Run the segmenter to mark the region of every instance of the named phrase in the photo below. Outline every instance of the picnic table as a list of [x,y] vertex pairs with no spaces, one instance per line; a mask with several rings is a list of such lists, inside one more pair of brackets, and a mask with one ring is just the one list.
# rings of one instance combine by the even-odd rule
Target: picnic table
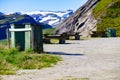
[[59,44],[65,44],[65,37],[62,35],[46,35],[44,34],[43,42],[44,41],[46,43],[51,43],[50,40],[53,39],[58,39],[59,40]]

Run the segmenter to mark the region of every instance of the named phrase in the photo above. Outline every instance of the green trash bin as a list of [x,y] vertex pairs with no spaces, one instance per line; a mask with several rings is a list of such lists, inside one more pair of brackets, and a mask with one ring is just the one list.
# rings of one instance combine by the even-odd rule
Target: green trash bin
[[106,32],[106,36],[109,37],[116,37],[116,30],[111,28],[108,28],[104,31]]

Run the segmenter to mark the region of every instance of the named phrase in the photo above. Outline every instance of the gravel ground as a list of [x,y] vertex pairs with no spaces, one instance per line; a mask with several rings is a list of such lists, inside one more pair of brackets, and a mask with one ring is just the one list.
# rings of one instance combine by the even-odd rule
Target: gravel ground
[[120,80],[120,38],[93,38],[93,39],[74,41],[75,40],[70,41],[66,41],[68,42],[65,44],[45,44],[44,46],[44,50],[49,53],[52,53],[56,55],[60,55],[63,59],[63,60],[53,67],[47,68],[40,70],[19,70],[16,75],[8,75],[2,76],[2,80]]

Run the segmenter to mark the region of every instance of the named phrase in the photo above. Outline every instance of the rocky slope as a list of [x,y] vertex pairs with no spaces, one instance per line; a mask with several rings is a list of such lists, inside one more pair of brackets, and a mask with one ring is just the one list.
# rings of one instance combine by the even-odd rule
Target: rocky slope
[[116,36],[120,36],[120,0],[88,0],[84,5],[79,8],[76,12],[65,20],[60,24],[58,26],[55,33],[57,34],[68,33],[78,33],[83,36],[92,36],[90,35],[94,32],[92,31],[96,31],[97,34],[94,35],[98,36],[107,35],[107,33],[105,31],[108,29],[112,29],[112,30],[114,29],[115,34],[116,32]]
[[63,23],[59,24],[56,30],[56,33],[54,34],[60,34],[70,32],[71,33],[76,32],[74,33],[79,33],[84,36],[89,36],[90,33],[91,35],[91,30],[92,32],[95,28],[97,22],[94,18],[92,14],[92,10],[95,6],[99,0],[88,0],[85,4],[78,9],[75,13],[65,20],[64,19]]
[[[107,29],[112,29],[116,30],[116,36],[120,36],[120,0],[101,0],[96,6],[93,10],[93,14],[97,20],[98,21],[97,26],[97,32],[99,32],[103,31]],[[113,30],[112,32],[114,32]]]

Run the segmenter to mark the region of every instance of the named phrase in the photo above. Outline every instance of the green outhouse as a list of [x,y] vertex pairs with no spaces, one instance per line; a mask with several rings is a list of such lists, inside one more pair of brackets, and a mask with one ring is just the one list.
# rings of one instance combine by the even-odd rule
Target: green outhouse
[[[30,26],[23,24],[11,24],[11,29],[8,30],[11,32],[11,47],[13,48],[17,48],[21,51],[25,50],[30,49],[30,43],[31,39],[30,34],[31,36],[31,30]],[[24,29],[30,29],[28,30],[24,31],[26,30]]]

